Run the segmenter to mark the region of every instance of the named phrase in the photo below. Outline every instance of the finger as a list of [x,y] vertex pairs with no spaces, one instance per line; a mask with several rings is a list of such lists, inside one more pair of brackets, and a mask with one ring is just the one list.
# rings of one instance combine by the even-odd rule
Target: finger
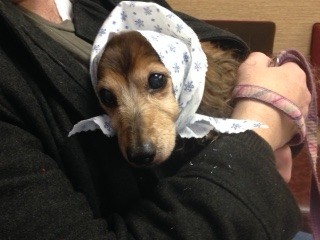
[[282,64],[281,67],[293,75],[295,75],[299,77],[299,79],[300,79],[306,80],[306,75],[305,70],[304,72],[297,63],[292,62],[289,62]]
[[286,182],[289,182],[291,178],[292,168],[292,156],[290,147],[287,145],[284,146],[274,151],[275,158],[275,161],[276,167],[278,171],[282,177]]
[[263,53],[259,52],[252,52],[245,61],[244,63],[247,65],[252,66],[260,66],[265,67],[270,65],[271,60],[268,56]]

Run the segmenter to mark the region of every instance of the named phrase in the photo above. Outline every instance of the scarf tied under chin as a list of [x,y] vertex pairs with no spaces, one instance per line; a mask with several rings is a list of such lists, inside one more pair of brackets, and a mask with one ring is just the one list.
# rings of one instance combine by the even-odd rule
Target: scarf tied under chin
[[[200,42],[195,32],[174,13],[154,3],[148,2],[139,2],[123,1],[112,11],[100,29],[93,45],[90,66],[91,81],[95,89],[97,82],[97,71],[100,58],[109,40],[116,34],[125,31],[137,31],[145,37],[156,51],[167,69],[169,70],[172,79],[174,95],[179,105],[179,116],[176,122],[176,129],[178,134],[184,138],[202,138],[212,130],[223,133],[238,133],[257,128],[266,126],[255,121],[217,118],[198,114],[196,112],[201,102],[204,90],[205,82],[205,78],[208,66],[206,56],[201,47]],[[113,136],[115,132],[112,127],[110,119],[107,114],[102,115],[81,121],[75,125],[68,135],[70,136],[78,132],[99,129],[107,136]]]

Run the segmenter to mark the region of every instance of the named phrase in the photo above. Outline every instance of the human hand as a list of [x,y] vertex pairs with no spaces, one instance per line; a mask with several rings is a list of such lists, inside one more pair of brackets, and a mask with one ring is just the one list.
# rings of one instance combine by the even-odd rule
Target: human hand
[[[271,59],[261,53],[253,53],[248,58],[239,68],[238,77],[238,83],[241,84],[255,85],[269,89],[285,97],[293,102],[297,105],[304,116],[308,114],[308,109],[311,99],[311,95],[307,88],[306,81],[306,75],[295,63],[288,63],[278,67],[269,67]],[[250,99],[241,99],[236,106],[232,116],[235,118],[244,118],[256,120],[269,125],[269,129],[255,129],[254,131],[266,140],[270,144],[274,151],[275,157],[275,164],[278,171],[285,181],[288,183],[291,177],[292,163],[292,157],[290,147],[286,144],[293,136],[299,130],[293,121],[281,112],[267,104]]]
[[[307,87],[306,80],[306,76],[303,70],[294,63],[286,63],[279,67],[269,67],[271,59],[262,53],[256,53],[251,54],[247,59],[240,67],[238,73],[238,84],[256,85],[268,89],[281,95],[288,99],[297,105],[304,116],[307,116],[309,104],[311,100],[311,95]],[[253,130],[268,142],[274,150],[278,149],[284,146],[293,136],[299,130],[295,123],[288,117],[280,111],[270,105],[251,99],[242,99],[237,102],[231,117],[241,119],[249,119],[258,121],[268,125],[268,129],[260,128]]]

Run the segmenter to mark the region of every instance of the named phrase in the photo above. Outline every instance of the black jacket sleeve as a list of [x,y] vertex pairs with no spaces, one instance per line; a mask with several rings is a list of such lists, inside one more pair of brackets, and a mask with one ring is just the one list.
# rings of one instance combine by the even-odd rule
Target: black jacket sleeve
[[[145,200],[138,203],[133,212],[128,213],[128,222],[132,229],[138,229],[143,232],[134,231],[141,239],[161,239],[167,236],[176,239],[291,239],[299,225],[299,211],[286,185],[275,169],[272,152],[269,146],[252,131],[235,135],[226,135],[208,146],[198,155],[189,162],[185,164],[175,176],[162,180],[156,188],[151,202]],[[143,230],[144,226],[149,226],[147,230]]]
[[[163,239],[291,239],[298,227],[299,219],[298,209],[287,187],[274,167],[272,150],[265,142],[252,132],[224,136],[208,146],[197,156],[185,164],[176,175],[161,180],[147,199],[139,199],[128,209],[105,220],[94,218],[84,195],[75,192],[66,176],[52,158],[51,150],[43,148],[48,145],[43,142],[39,132],[34,126],[40,126],[45,121],[41,115],[32,116],[36,111],[25,111],[31,104],[33,109],[39,108],[28,86],[21,81],[15,81],[15,87],[10,86],[9,81],[2,80],[6,85],[1,84],[0,125],[1,138],[0,151],[0,235],[5,239]],[[11,91],[19,91],[23,89],[25,93],[15,97]],[[7,74],[5,79],[9,79],[12,72]],[[2,62],[2,66],[9,66]],[[3,67],[0,74],[4,74]]]

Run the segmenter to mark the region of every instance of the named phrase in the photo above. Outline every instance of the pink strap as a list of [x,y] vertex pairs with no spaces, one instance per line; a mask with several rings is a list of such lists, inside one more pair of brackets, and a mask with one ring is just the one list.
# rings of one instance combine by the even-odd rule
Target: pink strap
[[306,128],[305,121],[299,108],[292,102],[286,98],[282,96],[277,93],[265,88],[259,86],[251,85],[239,85],[234,88],[233,94],[233,98],[249,98],[258,100],[269,104],[280,110],[288,116],[293,119],[294,122],[299,126],[300,132],[295,136],[293,138],[288,144],[292,146],[301,144],[304,140],[306,136]]
[[280,110],[295,121],[295,122],[300,128],[300,133],[295,136],[289,143],[291,146],[305,142],[308,148],[310,164],[312,168],[312,175],[310,193],[310,201],[311,227],[313,234],[314,240],[320,240],[320,187],[319,178],[317,170],[319,160],[317,154],[318,149],[317,136],[318,123],[316,93],[316,89],[313,75],[309,64],[302,54],[295,50],[287,50],[279,54],[272,63],[272,66],[279,66],[288,62],[293,62],[297,64],[305,71],[307,78],[307,85],[312,97],[307,117],[303,117],[299,108],[294,103],[282,96],[268,89],[262,87],[251,85],[240,85],[236,86],[233,92],[233,98],[252,98],[269,104]]

